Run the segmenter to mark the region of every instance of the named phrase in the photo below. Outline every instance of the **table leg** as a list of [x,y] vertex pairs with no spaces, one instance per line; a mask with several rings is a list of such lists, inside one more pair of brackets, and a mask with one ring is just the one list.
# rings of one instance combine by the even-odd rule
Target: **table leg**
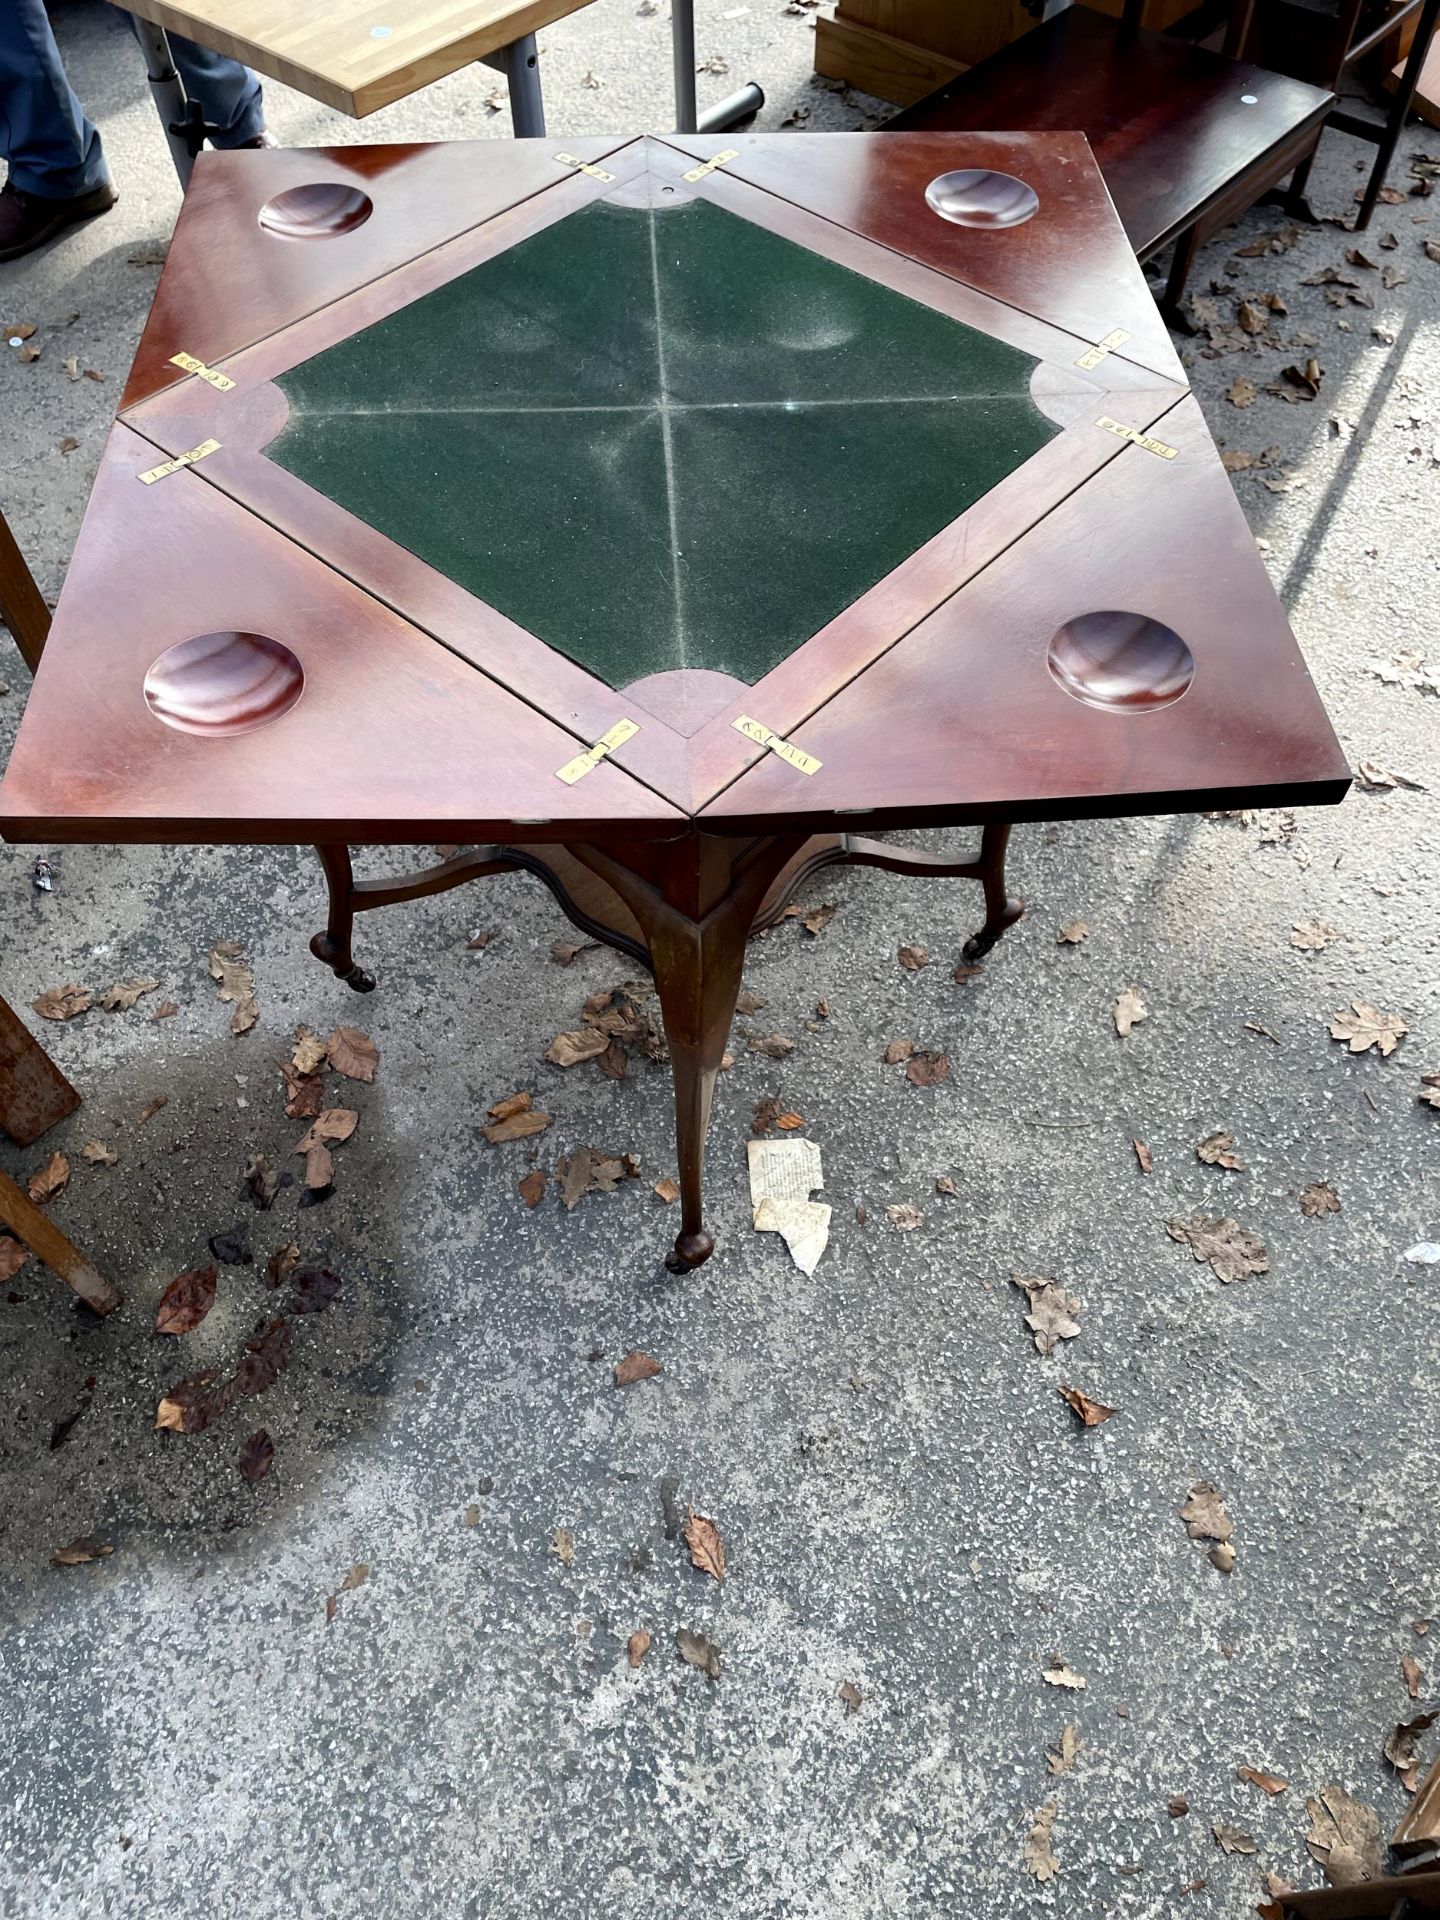
[[696,80],[696,49],[693,0],[672,0],[672,50],[676,121],[675,130],[680,133],[719,132],[736,126],[753,118],[764,104],[765,94],[756,82],[748,82],[701,115],[698,111]]
[[965,960],[973,962],[987,955],[1006,930],[1023,916],[1023,902],[1008,896],[1005,874],[1006,853],[1012,829],[1009,823],[992,823],[984,826],[977,876],[982,883],[986,914],[983,927],[965,943],[962,953]]
[[681,1227],[666,1265],[677,1273],[698,1267],[712,1254],[715,1242],[703,1223],[704,1150],[715,1082],[733,1022],[749,936],[762,901],[776,876],[806,843],[803,835],[757,841],[748,845],[693,833],[680,840],[628,848],[625,861],[597,848],[577,845],[571,851],[614,890],[642,928],[650,954],[673,1069],[678,1170],[681,1193]]
[[190,119],[189,103],[184,86],[174,65],[165,31],[136,15],[132,15],[135,31],[146,58],[149,82],[182,189],[188,188],[195,157],[184,130]]
[[83,1255],[7,1174],[0,1170],[0,1218],[32,1252],[99,1315],[106,1315],[122,1304],[122,1295],[85,1259]]

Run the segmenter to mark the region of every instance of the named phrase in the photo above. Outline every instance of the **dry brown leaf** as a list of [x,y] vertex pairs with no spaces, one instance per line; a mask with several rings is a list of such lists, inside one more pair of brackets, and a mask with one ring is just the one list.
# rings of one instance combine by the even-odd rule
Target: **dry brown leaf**
[[81,1150],[82,1156],[87,1162],[97,1165],[112,1166],[118,1163],[119,1154],[99,1140],[95,1139],[85,1143]]
[[65,1021],[86,1011],[92,1004],[92,994],[83,987],[72,984],[48,989],[32,1002],[33,1010],[44,1018],[54,1021]]
[[1305,361],[1303,366],[1288,366],[1281,369],[1281,378],[1298,391],[1303,399],[1312,400],[1317,397],[1323,378],[1323,371],[1316,359],[1312,356]]
[[1149,1016],[1137,988],[1127,986],[1117,998],[1114,1004],[1113,1015],[1116,1033],[1123,1037],[1129,1035],[1136,1024]]
[[30,1258],[29,1250],[18,1239],[8,1236],[0,1236],[0,1282],[8,1282],[17,1274]]
[[1074,1670],[1062,1659],[1057,1656],[1048,1667],[1042,1669],[1042,1677],[1047,1683],[1062,1689],[1073,1691],[1085,1690],[1089,1685],[1085,1677]]
[[266,1210],[273,1206],[280,1187],[280,1176],[262,1153],[247,1156],[243,1172],[244,1183],[257,1209]]
[[1028,1872],[1039,1882],[1044,1883],[1053,1879],[1059,1871],[1059,1863],[1051,1848],[1052,1831],[1057,1812],[1057,1802],[1049,1801],[1039,1810],[1027,1835],[1024,1847],[1024,1863]]
[[333,1158],[327,1146],[316,1142],[305,1153],[304,1187],[310,1192],[324,1193],[334,1184],[334,1167]]
[[909,1038],[898,1038],[888,1043],[883,1056],[884,1063],[888,1065],[899,1064],[909,1058],[915,1051],[915,1043]]
[[1117,1410],[1092,1399],[1080,1390],[1062,1385],[1056,1389],[1085,1427],[1094,1427],[1102,1424],[1114,1415]]
[[1221,1543],[1229,1542],[1233,1533],[1233,1522],[1224,1505],[1224,1496],[1209,1481],[1200,1481],[1192,1484],[1186,1501],[1179,1510],[1179,1515],[1185,1524],[1188,1536],[1193,1540],[1206,1539]]
[[290,1242],[279,1247],[270,1256],[266,1264],[265,1284],[268,1289],[277,1289],[287,1282],[298,1265],[301,1250],[296,1242]]
[[262,1428],[243,1441],[238,1451],[238,1465],[241,1475],[247,1482],[254,1483],[265,1477],[272,1467],[274,1458],[274,1445],[267,1431]]
[[127,1011],[132,1009],[144,994],[158,988],[160,982],[154,978],[132,978],[117,983],[104,990],[99,997],[99,1006],[108,1011]]
[[766,1036],[748,1036],[746,1043],[748,1050],[771,1059],[781,1059],[794,1051],[797,1042],[777,1032]]
[[1407,1792],[1414,1794],[1419,1787],[1418,1768],[1419,1763],[1418,1748],[1419,1738],[1440,1716],[1433,1711],[1421,1714],[1407,1722],[1397,1724],[1386,1739],[1383,1749],[1384,1758],[1395,1770]]
[[1334,1213],[1338,1214],[1342,1209],[1340,1199],[1334,1188],[1327,1183],[1317,1182],[1306,1186],[1299,1195],[1300,1208],[1303,1215],[1312,1218]]
[[678,1651],[685,1662],[705,1672],[711,1680],[718,1679],[721,1671],[720,1650],[701,1633],[682,1627],[676,1630],[675,1638]]
[[155,1333],[165,1335],[183,1335],[195,1329],[205,1318],[215,1301],[218,1283],[217,1268],[213,1265],[181,1273],[167,1286],[158,1305],[155,1323]]
[[1243,1169],[1244,1164],[1236,1152],[1233,1136],[1226,1132],[1214,1132],[1198,1143],[1195,1150],[1197,1158],[1204,1164],[1218,1166],[1223,1169],[1236,1170]]
[[638,1178],[640,1169],[639,1157],[629,1154],[612,1155],[593,1148],[583,1148],[568,1159],[561,1159],[557,1164],[556,1173],[561,1182],[562,1201],[568,1210],[572,1210],[582,1196],[594,1192],[615,1192],[623,1180]]
[[547,1050],[545,1058],[559,1067],[569,1068],[593,1059],[604,1053],[611,1043],[611,1036],[603,1028],[587,1027],[558,1034]]
[[1242,1829],[1219,1821],[1213,1821],[1211,1830],[1222,1851],[1228,1854],[1255,1855],[1259,1848],[1253,1837]]
[[816,936],[827,926],[839,910],[839,902],[824,904],[803,914],[802,925],[809,934]]
[[87,1536],[82,1536],[65,1546],[58,1548],[52,1553],[50,1564],[54,1566],[84,1565],[112,1555],[114,1551],[113,1545]]
[[1046,1760],[1049,1773],[1056,1776],[1066,1773],[1073,1765],[1083,1745],[1078,1735],[1078,1730],[1075,1725],[1067,1723],[1063,1728],[1056,1747],[1047,1751]]
[[924,1215],[919,1208],[910,1203],[896,1203],[887,1206],[885,1210],[888,1219],[899,1231],[912,1231],[923,1225]]
[[680,1196],[680,1188],[678,1183],[674,1178],[667,1176],[654,1184],[652,1191],[665,1205],[673,1204]]
[[1413,1700],[1417,1698],[1423,1685],[1423,1672],[1413,1657],[1409,1653],[1402,1655],[1400,1663],[1401,1671],[1409,1697]]
[[166,999],[158,1003],[148,1017],[151,1024],[157,1023],[162,1020],[178,1015],[180,1008],[176,1002]]
[[919,1087],[932,1087],[950,1079],[951,1061],[948,1054],[921,1050],[912,1052],[906,1061],[905,1077],[910,1084]]
[[291,1058],[291,1064],[298,1075],[308,1078],[317,1074],[328,1059],[328,1043],[317,1036],[306,1026],[302,1025],[296,1028],[296,1041]]
[[1236,1768],[1237,1778],[1255,1786],[1269,1796],[1277,1796],[1287,1791],[1289,1783],[1281,1777],[1253,1768],[1247,1765]]
[[651,1637],[647,1630],[641,1629],[631,1634],[627,1642],[627,1657],[629,1666],[634,1670],[641,1665],[650,1647]]
[[168,1105],[168,1095],[159,1095],[154,1097],[141,1109],[136,1118],[135,1125],[137,1129],[147,1124],[154,1116]]
[[693,1566],[720,1581],[724,1578],[727,1552],[714,1520],[688,1509],[683,1530]]
[[1057,933],[1057,944],[1080,944],[1089,936],[1090,926],[1082,920],[1077,920],[1060,927]]
[[864,1697],[862,1691],[854,1681],[848,1679],[837,1688],[837,1697],[842,1701],[847,1715],[858,1712]]
[[180,1382],[163,1396],[157,1407],[155,1428],[189,1435],[202,1431],[228,1409],[234,1397],[232,1382],[221,1382],[218,1368],[209,1368]]
[[552,1534],[551,1551],[565,1565],[572,1565],[575,1554],[575,1536],[571,1529],[564,1527],[557,1527]]
[[1153,1170],[1153,1159],[1151,1151],[1147,1143],[1137,1138],[1132,1138],[1132,1146],[1141,1174],[1150,1174]]
[[1048,1278],[1012,1274],[1012,1284],[1026,1294],[1029,1304],[1025,1319],[1032,1332],[1037,1350],[1046,1356],[1054,1351],[1060,1340],[1076,1338],[1081,1330],[1075,1317],[1083,1303]]
[[483,1137],[492,1145],[533,1137],[545,1131],[552,1123],[552,1116],[528,1106],[512,1113],[508,1117],[496,1120],[482,1127]]
[[1227,1575],[1233,1572],[1238,1556],[1232,1543],[1225,1542],[1215,1545],[1207,1554],[1208,1562],[1219,1571]]
[[1248,408],[1256,400],[1258,391],[1253,381],[1244,376],[1238,376],[1227,391],[1227,397],[1232,404],[1239,408]]
[[1388,1056],[1409,1030],[1399,1015],[1382,1011],[1369,1002],[1357,999],[1352,1001],[1350,1009],[1337,1012],[1330,1021],[1329,1031],[1332,1038],[1346,1042],[1351,1053],[1360,1053],[1374,1046],[1382,1056]]
[[358,1124],[358,1111],[337,1107],[325,1109],[318,1114],[295,1148],[294,1152],[306,1154],[317,1145],[329,1145],[341,1143],[349,1139]]
[[1336,1783],[1323,1788],[1305,1804],[1313,1825],[1306,1837],[1307,1848],[1332,1886],[1353,1886],[1378,1877],[1382,1870],[1379,1819],[1373,1810]]
[[534,1210],[543,1198],[547,1183],[547,1175],[542,1169],[536,1168],[525,1175],[517,1184],[517,1190],[529,1209]]
[[599,942],[571,943],[558,939],[551,944],[550,957],[555,964],[567,967],[573,964],[576,958],[584,953],[598,948]]
[[214,944],[208,954],[208,969],[212,979],[217,983],[217,998],[232,1006],[230,1029],[233,1035],[241,1035],[253,1028],[258,1018],[259,1008],[255,997],[253,972],[245,960],[241,943],[227,940]]
[[338,1025],[332,1031],[326,1044],[330,1065],[344,1076],[360,1082],[369,1083],[374,1081],[378,1064],[378,1050],[367,1034],[355,1027]]
[[614,1367],[614,1379],[616,1387],[622,1387],[659,1376],[663,1370],[661,1363],[638,1349],[624,1356]]
[[1178,1819],[1186,1817],[1190,1810],[1189,1801],[1182,1795],[1173,1795],[1167,1803],[1167,1814],[1173,1819]]
[[36,1206],[43,1206],[63,1192],[68,1184],[71,1170],[69,1161],[63,1153],[56,1151],[50,1157],[47,1162],[28,1177],[27,1190],[30,1199]]
[[937,1194],[949,1197],[959,1197],[959,1188],[956,1182],[950,1175],[940,1175],[935,1179],[935,1190]]
[[1224,1285],[1270,1270],[1269,1256],[1260,1238],[1229,1217],[1217,1219],[1197,1214],[1189,1219],[1173,1219],[1166,1222],[1166,1230],[1174,1240],[1188,1245],[1195,1260],[1209,1265]]
[[348,1592],[356,1590],[367,1582],[370,1567],[365,1563],[357,1563],[350,1568],[341,1584],[339,1592]]
[[901,945],[898,950],[898,960],[902,968],[913,971],[919,971],[929,964],[930,957],[927,948],[919,945]]
[[1246,472],[1257,465],[1257,456],[1251,452],[1240,449],[1227,449],[1221,453],[1221,465],[1227,473]]

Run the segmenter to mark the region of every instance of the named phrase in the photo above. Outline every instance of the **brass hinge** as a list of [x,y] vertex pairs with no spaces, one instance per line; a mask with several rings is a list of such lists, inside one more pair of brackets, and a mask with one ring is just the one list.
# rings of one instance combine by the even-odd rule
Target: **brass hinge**
[[139,474],[138,478],[144,484],[149,485],[201,460],[219,449],[221,443],[213,439],[209,439],[161,464]]
[[820,770],[823,763],[749,716],[742,715],[732,722],[732,726],[754,742],[768,749],[806,775],[813,775]]
[[1117,421],[1108,416],[1099,416],[1096,425],[1120,437],[1165,460],[1171,460],[1177,457],[1178,449],[1136,428]]
[[1127,330],[1116,328],[1106,335],[1077,359],[1074,364],[1082,370],[1092,370],[1103,362],[1111,352],[1124,345],[1131,337]]
[[723,149],[707,161],[694,167],[683,174],[682,179],[688,183],[695,183],[738,156],[739,149]]
[[218,391],[228,391],[233,389],[236,383],[228,377],[211,368],[195,357],[185,352],[179,352],[169,356],[169,363],[205,381]]
[[592,746],[557,771],[557,777],[568,785],[573,785],[591,771],[613,750],[627,741],[639,731],[638,725],[627,718],[617,722]]
[[557,152],[553,157],[558,162],[574,169],[603,183],[613,183],[616,176],[594,164],[584,162],[578,157],[567,152]]

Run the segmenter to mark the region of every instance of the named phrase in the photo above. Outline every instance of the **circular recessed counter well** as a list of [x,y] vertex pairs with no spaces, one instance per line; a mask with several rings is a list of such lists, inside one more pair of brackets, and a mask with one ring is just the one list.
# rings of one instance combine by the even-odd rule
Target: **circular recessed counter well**
[[260,210],[259,223],[266,231],[282,237],[298,239],[318,239],[334,237],[351,232],[369,220],[374,204],[366,193],[355,187],[334,181],[309,183],[284,190],[267,201]]
[[304,684],[304,672],[294,652],[276,640],[249,632],[230,631],[202,634],[177,643],[155,659],[144,679],[144,697],[154,717],[177,730],[212,737],[245,733],[282,717],[300,697]]
[[1027,222],[1038,210],[1038,197],[1033,188],[1017,177],[993,170],[965,169],[944,173],[931,180],[924,193],[928,204],[937,215],[955,224],[976,228],[1008,228]]
[[1195,660],[1188,646],[1172,629],[1151,618],[1131,612],[1108,610],[1082,614],[1066,622],[1053,636],[1046,656],[1050,672],[1065,692],[1091,706],[1112,712],[1137,713],[1158,709],[1176,701],[1187,691],[1194,677]]

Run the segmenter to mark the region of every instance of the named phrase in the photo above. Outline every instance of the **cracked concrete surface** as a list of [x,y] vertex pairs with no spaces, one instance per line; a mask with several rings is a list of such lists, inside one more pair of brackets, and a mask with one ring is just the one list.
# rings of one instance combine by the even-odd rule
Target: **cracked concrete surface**
[[[75,1167],[54,1214],[128,1293],[124,1311],[97,1325],[33,1264],[1,1305],[0,1910],[33,1920],[152,1915],[200,1902],[214,1917],[723,1914],[841,1920],[930,1913],[1237,1914],[1266,1868],[1309,1883],[1303,1796],[1337,1779],[1394,1823],[1405,1801],[1379,1750],[1391,1726],[1434,1699],[1435,1531],[1440,1508],[1438,1279],[1400,1256],[1440,1232],[1439,1117],[1416,1103],[1419,1072],[1440,1068],[1436,697],[1379,679],[1366,663],[1428,646],[1434,672],[1440,269],[1424,255],[1432,199],[1381,209],[1366,250],[1410,279],[1342,312],[1303,281],[1354,243],[1324,224],[1278,256],[1235,257],[1282,219],[1259,209],[1201,256],[1193,287],[1282,292],[1291,311],[1242,354],[1184,347],[1207,416],[1228,449],[1277,454],[1235,481],[1349,755],[1419,781],[1300,818],[1294,837],[1189,817],[1020,831],[1012,871],[1030,910],[974,981],[955,986],[948,965],[978,918],[975,888],[859,873],[821,883],[841,910],[817,939],[791,921],[755,944],[747,983],[770,1003],[750,1026],[799,1041],[778,1064],[737,1046],[710,1137],[715,1259],[684,1280],[660,1266],[675,1220],[650,1189],[672,1167],[667,1073],[642,1060],[621,1083],[544,1064],[546,1043],[627,966],[602,952],[551,964],[564,922],[536,884],[508,877],[363,922],[359,949],[381,986],[358,1001],[308,958],[320,882],[305,851],[61,848],[54,894],[31,892],[26,848],[0,851],[5,994],[22,1010],[48,985],[155,974],[178,1016],[91,1013],[42,1036],[87,1097],[80,1113],[3,1166],[22,1175],[59,1147]],[[106,423],[144,315],[177,199],[133,47],[105,7],[58,11],[70,71],[102,125],[124,198],[114,214],[0,277],[4,316],[39,323],[42,360],[0,357],[4,506],[47,591],[59,588]],[[296,1025],[363,1024],[381,1049],[377,1082],[334,1090],[362,1114],[326,1206],[252,1211],[240,1183],[248,1153],[299,1168],[272,1064]],[[668,29],[624,0],[603,0],[543,35],[552,131],[667,125]],[[154,1403],[177,1378],[228,1358],[270,1310],[263,1259],[290,1237],[345,1281],[337,1304],[299,1322],[289,1371],[203,1436],[154,1434]],[[744,1145],[755,1101],[774,1091],[824,1150],[833,1242],[811,1281],[747,1224]],[[700,45],[770,90],[763,124],[858,125],[875,104],[808,85],[808,23],[765,5],[701,8]],[[356,125],[270,87],[272,126],[286,143],[506,133],[473,72]],[[553,1191],[533,1214],[515,1192],[526,1168],[588,1144],[640,1154],[644,1177],[565,1213]],[[223,1268],[216,1310],[181,1342],[149,1332],[162,1287],[242,1219],[258,1264]],[[1272,1271],[1226,1288],[1164,1233],[1168,1216],[1230,1213],[1265,1239]],[[1031,1345],[1011,1272],[1052,1275],[1083,1300],[1080,1337],[1046,1360]],[[237,1040],[204,969],[209,944],[230,937],[254,962],[262,1019]],[[1391,1058],[1346,1055],[1324,1022],[1357,995],[1403,1015],[1411,1031]],[[1235,1520],[1236,1572],[1218,1574],[1176,1516],[1195,1479],[1218,1485]],[[487,1147],[483,1106],[527,1087],[556,1122],[537,1142]],[[1314,179],[1317,211],[1344,214],[1370,150],[1329,134]],[[715,1517],[730,1551],[723,1587],[691,1568],[672,1521],[686,1504]],[[897,1034],[952,1054],[952,1080],[921,1091],[880,1058]],[[1059,1878],[1039,1886],[1021,1863],[1034,1812],[1053,1797]],[[1262,388],[1312,351],[1325,369],[1319,400],[1288,405]],[[677,1660],[676,1627],[705,1631],[722,1649],[718,1682]],[[261,1423],[277,1446],[269,1478],[243,1482],[235,1449]],[[1218,1127],[1237,1136],[1242,1172],[1199,1165],[1194,1143]],[[632,1347],[662,1360],[661,1378],[617,1391],[610,1369]],[[83,1534],[115,1546],[94,1566],[51,1568],[51,1550]],[[1059,1383],[1120,1408],[1103,1429],[1079,1430]],[[27,681],[6,641],[0,721],[9,742]],[[1044,1755],[1070,1720],[1084,1744],[1072,1771],[1052,1779]],[[1298,1191],[1323,1179],[1341,1194],[1339,1216],[1302,1218]],[[1131,984],[1150,1015],[1121,1041],[1109,1009]],[[1296,952],[1289,929],[1318,918],[1340,930],[1324,952]],[[1253,1833],[1257,1857],[1222,1855],[1213,1820]],[[1293,1783],[1273,1801],[1234,1777],[1243,1764]],[[1057,1653],[1089,1683],[1063,1694],[1040,1676]],[[1427,1677],[1412,1706],[1398,1664],[1409,1650]],[[1248,410],[1223,398],[1239,373],[1263,389]],[[1408,135],[1395,182],[1440,135]],[[916,974],[896,965],[901,941],[936,956]],[[79,1157],[93,1137],[121,1155],[108,1170]],[[652,1651],[631,1671],[625,1641],[643,1625]],[[910,1233],[885,1217],[896,1201],[924,1212]],[[1078,949],[1055,938],[1076,917],[1093,929]],[[105,383],[65,378],[70,353]],[[86,1408],[58,1451],[51,1426]]]

